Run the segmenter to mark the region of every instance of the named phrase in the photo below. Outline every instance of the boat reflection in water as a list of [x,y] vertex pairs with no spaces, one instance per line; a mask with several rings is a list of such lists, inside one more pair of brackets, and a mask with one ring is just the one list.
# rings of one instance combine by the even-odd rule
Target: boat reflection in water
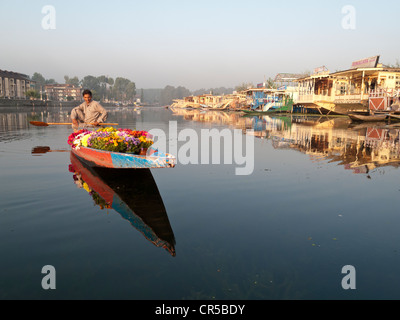
[[384,123],[366,123],[354,125],[349,118],[345,117],[334,118],[297,116],[275,117],[253,117],[253,124],[249,129],[253,129],[255,137],[271,139],[275,149],[295,149],[310,156],[311,160],[316,161],[326,160],[343,165],[346,170],[351,170],[355,173],[362,173],[366,174],[379,167],[389,166],[398,167],[400,163],[400,147],[399,143],[400,131],[400,126],[396,124],[389,125]]
[[142,170],[128,169],[90,168],[83,163],[71,152],[70,157],[71,163],[68,170],[73,173],[74,182],[78,187],[86,190],[92,197],[94,202],[102,209],[112,209],[119,213],[121,217],[129,221],[131,225],[143,234],[145,238],[158,247],[166,249],[172,256],[176,256],[175,249],[175,238],[160,194],[151,172],[150,169],[140,169]]
[[223,125],[242,130],[244,134],[252,134],[256,138],[270,140],[274,149],[294,149],[310,156],[311,161],[323,161],[334,162],[355,173],[367,174],[376,168],[388,166],[396,167],[400,166],[400,147],[399,143],[400,127],[399,123],[392,124],[383,122],[354,124],[348,116],[337,116],[294,114],[278,114],[270,115],[244,116],[237,112],[226,112],[178,109],[172,111],[174,115],[181,116],[186,120],[198,122],[207,122],[217,125]]

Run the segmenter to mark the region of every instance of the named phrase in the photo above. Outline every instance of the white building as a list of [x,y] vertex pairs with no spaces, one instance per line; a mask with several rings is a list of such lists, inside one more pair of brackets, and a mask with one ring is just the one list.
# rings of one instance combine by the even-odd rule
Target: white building
[[28,76],[24,74],[13,72],[0,70],[0,98],[17,99],[25,99],[27,91],[34,88],[34,83],[36,82],[30,80]]

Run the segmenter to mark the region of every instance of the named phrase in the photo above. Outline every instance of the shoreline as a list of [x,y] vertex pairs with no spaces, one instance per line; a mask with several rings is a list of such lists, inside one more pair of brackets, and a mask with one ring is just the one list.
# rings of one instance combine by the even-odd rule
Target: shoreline
[[[46,101],[40,100],[18,99],[0,99],[0,108],[5,107],[28,107],[26,108],[35,107],[44,107],[42,108],[51,107],[75,107],[81,104],[83,102],[79,101]],[[110,107],[114,105],[110,103],[100,103],[105,107]]]

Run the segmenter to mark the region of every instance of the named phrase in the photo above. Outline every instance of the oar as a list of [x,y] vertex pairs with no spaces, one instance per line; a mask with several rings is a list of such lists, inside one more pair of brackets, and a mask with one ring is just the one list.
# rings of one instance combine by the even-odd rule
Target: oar
[[51,150],[50,147],[46,146],[38,146],[33,148],[31,153],[34,154],[43,154],[49,152],[70,152],[70,150]]
[[[35,121],[30,121],[30,125],[31,124],[35,126],[39,126],[46,127],[50,125],[72,125],[72,123],[50,123]],[[118,123],[100,123],[98,124],[102,126],[106,126],[110,125],[110,126],[114,125],[118,125]],[[95,125],[93,124],[85,124],[88,125]]]

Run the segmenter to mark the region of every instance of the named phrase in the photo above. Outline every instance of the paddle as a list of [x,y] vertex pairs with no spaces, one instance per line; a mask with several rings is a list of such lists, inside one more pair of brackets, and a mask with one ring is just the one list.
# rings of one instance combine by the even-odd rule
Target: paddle
[[[50,125],[72,125],[72,123],[50,123],[35,121],[30,121],[30,124],[37,126],[46,127]],[[102,123],[98,124],[101,126],[105,126],[110,125],[110,126],[114,125],[118,125],[118,123]],[[89,125],[94,125],[92,124],[86,124]]]
[[70,152],[70,150],[51,150],[50,147],[46,146],[38,146],[33,148],[31,153],[35,155],[36,154],[44,154],[48,152]]

